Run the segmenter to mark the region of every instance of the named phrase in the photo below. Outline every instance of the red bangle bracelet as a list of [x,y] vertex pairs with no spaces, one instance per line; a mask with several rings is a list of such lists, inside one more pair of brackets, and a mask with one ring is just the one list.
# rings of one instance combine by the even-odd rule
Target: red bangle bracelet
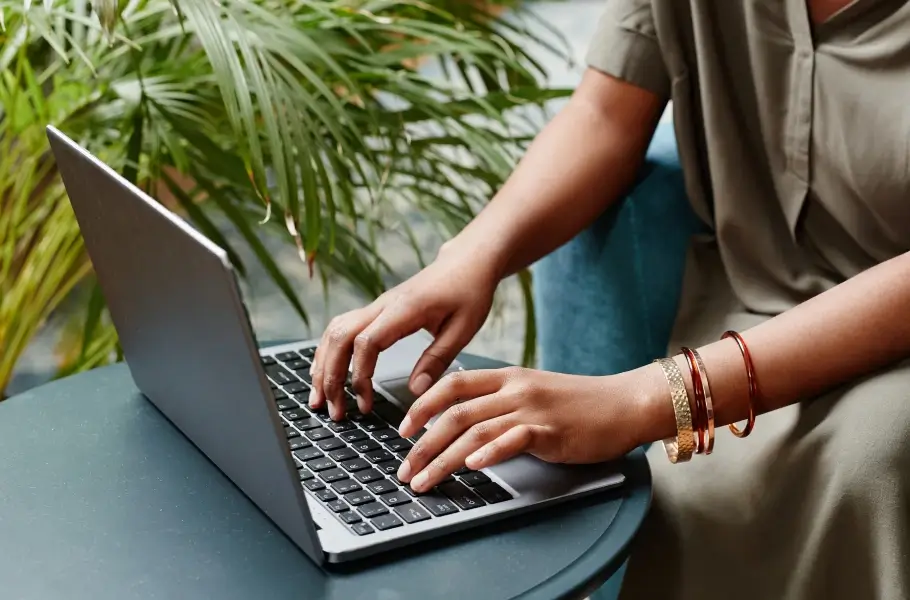
[[745,427],[741,430],[737,428],[735,424],[730,424],[729,427],[733,434],[741,438],[747,437],[752,432],[755,422],[755,414],[754,407],[759,394],[758,387],[751,355],[741,335],[735,331],[726,331],[720,339],[732,338],[738,346],[742,354],[745,365],[748,382],[749,391],[748,408],[748,418]]

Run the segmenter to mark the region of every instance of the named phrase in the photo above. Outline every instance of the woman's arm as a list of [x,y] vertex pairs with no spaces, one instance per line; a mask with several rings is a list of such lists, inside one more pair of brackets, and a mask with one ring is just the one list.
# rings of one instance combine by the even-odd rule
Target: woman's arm
[[[786,312],[742,333],[751,353],[761,397],[755,407],[756,413],[768,412],[813,396],[899,360],[910,357],[910,253],[906,253],[868,270]],[[716,422],[722,425],[745,419],[748,408],[748,386],[742,356],[733,339],[713,343],[698,350],[705,363],[713,396]],[[645,409],[653,426],[642,431],[642,441],[654,441],[675,435],[675,419],[667,395],[667,383],[660,368],[655,365],[646,367],[648,383],[643,386]],[[686,378],[689,373],[684,361],[680,356],[677,361]]]

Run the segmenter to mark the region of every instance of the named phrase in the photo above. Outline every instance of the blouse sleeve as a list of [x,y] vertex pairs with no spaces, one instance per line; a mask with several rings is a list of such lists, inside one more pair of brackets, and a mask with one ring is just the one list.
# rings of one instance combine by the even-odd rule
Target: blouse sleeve
[[666,98],[670,97],[670,81],[659,45],[651,7],[652,0],[607,0],[606,9],[601,17],[586,56],[588,66],[642,88],[646,89]]

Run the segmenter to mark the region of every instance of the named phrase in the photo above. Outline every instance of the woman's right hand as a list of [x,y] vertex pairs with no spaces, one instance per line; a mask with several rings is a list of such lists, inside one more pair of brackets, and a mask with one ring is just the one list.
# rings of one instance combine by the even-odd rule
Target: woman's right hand
[[379,354],[401,339],[424,328],[436,338],[419,359],[410,377],[409,388],[418,397],[428,390],[449,366],[482,326],[491,308],[493,295],[500,278],[487,262],[468,257],[454,247],[444,246],[435,261],[410,279],[383,294],[369,305],[334,318],[324,332],[311,369],[313,389],[310,396],[310,406],[318,410],[328,401],[330,414],[335,421],[345,415],[344,387],[349,365],[352,365],[352,384],[360,411],[366,413],[372,409],[373,389],[371,381]]

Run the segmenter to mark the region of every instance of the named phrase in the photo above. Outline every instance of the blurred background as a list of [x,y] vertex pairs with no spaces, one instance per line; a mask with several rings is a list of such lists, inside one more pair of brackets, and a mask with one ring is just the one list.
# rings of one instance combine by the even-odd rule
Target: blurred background
[[[53,123],[231,252],[259,340],[317,337],[331,316],[359,306],[415,272],[492,197],[535,132],[554,114],[581,77],[584,54],[604,0],[525,1],[329,2],[171,0],[0,2],[0,399],[51,379],[120,359],[117,342],[42,133],[45,124]],[[529,271],[502,283],[491,318],[467,350],[516,363],[534,364],[535,346]]]

